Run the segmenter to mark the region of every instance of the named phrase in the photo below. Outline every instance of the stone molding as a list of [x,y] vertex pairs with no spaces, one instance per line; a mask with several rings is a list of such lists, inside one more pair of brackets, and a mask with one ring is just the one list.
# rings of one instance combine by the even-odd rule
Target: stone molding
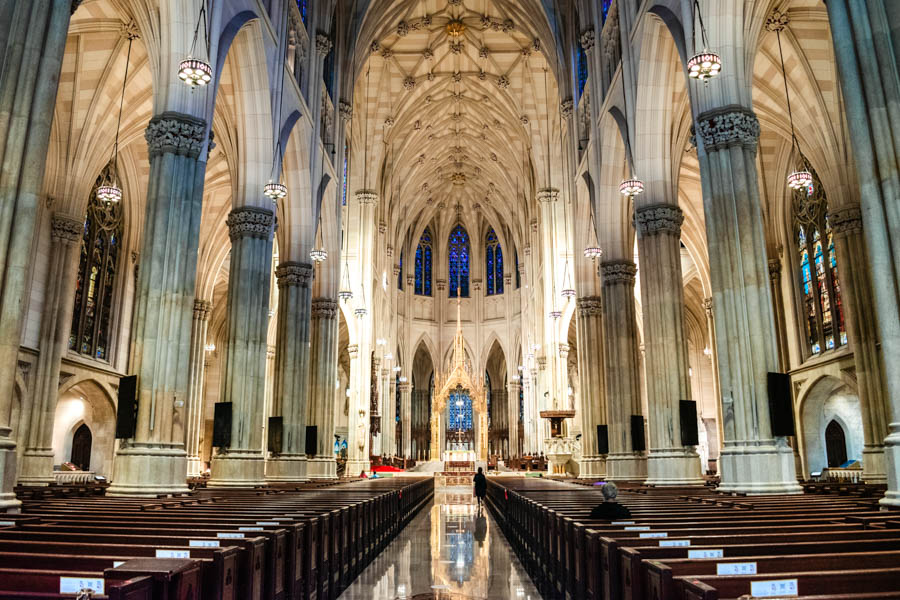
[[755,152],[760,134],[760,127],[758,119],[753,111],[738,105],[731,105],[705,112],[698,116],[697,123],[699,131],[695,131],[703,140],[704,148],[708,151],[713,151],[738,145],[751,149]]
[[338,307],[338,302],[329,298],[317,298],[312,301],[311,306],[311,315],[313,319],[324,319],[333,320],[337,317]]
[[558,200],[559,196],[559,190],[555,188],[541,188],[537,193],[537,200],[540,202],[550,202]]
[[406,280],[407,286],[413,286],[415,282],[415,279],[413,274],[409,274],[406,276]]
[[633,286],[635,282],[635,278],[637,271],[637,266],[632,261],[614,261],[601,263],[600,268],[604,285],[610,285],[620,283],[624,283]]
[[330,52],[333,46],[331,39],[326,35],[319,32],[316,36],[316,48],[317,54],[321,57],[327,56]]
[[297,287],[308,288],[313,278],[314,274],[313,266],[308,263],[287,261],[279,263],[275,270],[275,275],[278,288],[281,289],[287,287]]
[[412,386],[409,382],[401,382],[399,385],[399,389],[401,393],[402,394],[411,392]]
[[70,242],[75,242],[82,238],[84,231],[84,221],[72,216],[61,213],[55,213],[51,218],[51,237],[53,241]]
[[863,225],[860,206],[857,204],[852,204],[832,210],[829,215],[829,220],[836,235],[846,235],[852,233],[862,233]]
[[642,237],[662,233],[668,233],[680,237],[681,227],[684,220],[683,212],[678,206],[669,204],[661,204],[637,208],[634,212],[634,220],[635,228]]
[[355,192],[355,197],[357,201],[361,204],[373,204],[377,203],[378,199],[378,195],[376,191],[367,189],[362,189]]
[[596,37],[594,28],[589,28],[582,32],[580,36],[580,43],[582,47],[585,52],[589,52],[593,49],[595,45],[595,41]]
[[559,357],[564,359],[567,358],[569,353],[571,349],[570,345],[566,343],[560,343],[558,349]]
[[234,209],[229,213],[226,222],[229,229],[229,235],[232,240],[244,237],[252,237],[264,239],[268,238],[273,234],[274,214],[272,210],[267,208],[247,206]]
[[580,317],[598,316],[602,315],[602,301],[600,296],[585,296],[577,299],[576,303]]
[[195,299],[193,306],[193,318],[196,320],[207,321],[212,308],[212,303],[202,299]]
[[148,149],[151,159],[166,152],[197,159],[202,151],[207,126],[204,120],[188,115],[176,112],[167,111],[153,117],[145,131],[145,138],[148,144]]

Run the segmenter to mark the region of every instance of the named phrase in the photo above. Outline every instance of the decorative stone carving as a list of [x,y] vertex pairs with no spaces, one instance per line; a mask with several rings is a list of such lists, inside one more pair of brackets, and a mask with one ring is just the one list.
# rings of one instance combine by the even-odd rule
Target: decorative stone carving
[[566,343],[559,343],[559,357],[564,359],[567,358],[570,351],[570,346]]
[[354,359],[358,357],[359,353],[359,348],[357,344],[350,344],[352,345],[348,345],[348,353],[351,359]]
[[352,105],[344,100],[339,100],[339,110],[340,118],[344,121],[349,121],[352,117]]
[[382,221],[379,221],[378,226],[378,230],[380,234],[384,234],[386,232],[387,226],[386,222]]
[[497,79],[497,84],[500,89],[505,89],[509,88],[510,84],[510,80],[506,75],[502,75]]
[[212,303],[202,299],[195,299],[193,307],[193,318],[196,320],[204,321],[208,320],[209,314],[212,308]]
[[300,262],[287,261],[279,263],[275,270],[275,274],[277,285],[279,289],[287,287],[298,287],[308,288],[314,276],[314,270],[312,264]]
[[775,9],[766,20],[765,25],[766,30],[773,32],[782,31],[788,24],[790,20],[787,13]]
[[434,56],[433,50],[429,48],[425,48],[422,53],[424,58],[427,60],[432,60]]
[[540,202],[553,202],[559,199],[559,190],[555,188],[540,188],[537,193],[537,200]]
[[381,57],[386,60],[388,60],[393,57],[393,53],[392,49],[388,48],[384,48],[381,52]]
[[391,128],[394,124],[394,119],[391,117],[386,117],[384,121],[384,126],[387,128]]
[[463,49],[463,43],[460,41],[451,41],[448,45],[451,53],[456,54],[461,54]]
[[512,275],[508,273],[504,274],[504,283],[507,287],[511,285],[512,281]]
[[415,282],[414,275],[412,274],[408,274],[406,278],[406,280],[407,286],[411,287],[413,286]]
[[226,224],[229,229],[229,236],[233,240],[243,237],[267,238],[272,235],[275,216],[272,210],[260,207],[247,206],[232,210],[227,217]]
[[580,43],[585,52],[590,52],[594,48],[595,44],[595,32],[594,28],[589,28],[582,32],[580,36]]
[[523,126],[527,126],[529,124],[529,120],[528,116],[524,114],[520,116],[520,121]]
[[838,208],[830,212],[829,219],[836,235],[844,235],[852,233],[862,233],[863,225],[860,207],[856,203]]
[[712,316],[713,306],[713,301],[712,297],[708,297],[703,300],[703,306],[708,317]]
[[713,151],[737,145],[742,145],[755,152],[760,132],[760,127],[758,119],[752,111],[737,105],[732,105],[703,113],[698,118],[699,134],[707,151]]
[[151,158],[167,152],[194,158],[198,158],[202,150],[206,129],[206,122],[190,115],[169,111],[153,117],[145,131],[145,138],[148,144],[149,153]]
[[602,302],[600,296],[585,296],[577,299],[576,304],[579,311],[579,316],[584,317],[598,316],[602,315]]
[[768,259],[768,265],[769,275],[771,280],[776,281],[780,278],[782,268],[782,264],[780,260],[776,258]]
[[378,199],[378,195],[376,191],[367,189],[357,190],[355,194],[356,199],[359,203],[364,205],[373,204],[377,203]]
[[411,76],[404,77],[403,85],[404,89],[408,91],[412,91],[416,86],[416,82],[415,78]]
[[403,37],[409,34],[410,28],[408,23],[404,21],[400,21],[397,26],[396,32],[398,36]]
[[684,217],[680,208],[674,205],[662,204],[635,209],[634,216],[635,227],[641,237],[663,233],[669,233],[679,237]]
[[386,254],[389,258],[393,256],[394,250],[393,246],[391,245],[387,245],[386,248]]
[[333,43],[327,35],[320,33],[316,34],[316,52],[320,57],[324,57],[328,55],[333,47]]
[[447,280],[443,279],[436,279],[435,282],[437,290],[442,291],[446,289],[447,284]]
[[394,276],[395,277],[399,276],[401,272],[401,266],[398,264],[394,264],[392,270],[392,272]]
[[479,58],[484,59],[488,58],[489,54],[489,50],[487,47],[483,46],[479,49]]
[[82,238],[84,231],[84,222],[74,217],[60,213],[55,213],[51,219],[51,237],[54,241],[71,242],[75,242]]
[[480,279],[473,279],[472,282],[472,286],[473,290],[477,291],[481,290],[482,286],[482,280]]
[[574,111],[574,104],[572,99],[568,98],[562,102],[560,106],[561,114],[562,118],[569,119],[572,115]]
[[610,285],[620,283],[625,283],[629,285],[634,285],[637,267],[632,261],[612,261],[602,263],[600,267],[604,285]]

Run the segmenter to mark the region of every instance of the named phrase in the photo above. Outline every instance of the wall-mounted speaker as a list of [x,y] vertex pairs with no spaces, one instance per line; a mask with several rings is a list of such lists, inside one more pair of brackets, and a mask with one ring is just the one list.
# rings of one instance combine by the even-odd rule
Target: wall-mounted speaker
[[607,424],[596,425],[597,431],[597,451],[599,455],[605,455],[609,453],[608,426]]
[[268,418],[267,437],[267,451],[273,454],[281,454],[283,445],[283,417],[279,416],[273,416]]
[[306,426],[305,449],[305,454],[315,456],[317,453],[317,425]]
[[632,451],[637,452],[642,452],[646,450],[646,445],[644,431],[644,417],[641,415],[631,415],[631,429]]
[[225,448],[230,447],[232,427],[232,402],[219,402],[214,404],[213,447]]
[[773,436],[795,436],[795,430],[790,375],[781,373],[769,372],[767,378],[770,421]]
[[697,446],[699,442],[696,402],[691,400],[680,400],[679,406],[680,412],[680,428],[681,442],[682,446]]
[[115,439],[129,439],[134,437],[136,429],[137,403],[137,375],[129,375],[120,378],[119,382],[116,421]]

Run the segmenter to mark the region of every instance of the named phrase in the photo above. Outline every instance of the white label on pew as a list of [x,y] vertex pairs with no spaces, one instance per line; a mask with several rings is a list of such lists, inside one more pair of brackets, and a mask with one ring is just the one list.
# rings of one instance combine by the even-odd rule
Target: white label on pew
[[627,526],[623,529],[626,531],[646,531],[650,530],[650,526]]
[[13,521],[3,520],[4,521],[0,521],[0,526],[14,526],[15,524],[15,522]]
[[124,564],[126,562],[124,561],[113,561],[113,568],[116,568]]
[[190,551],[188,550],[156,549],[155,554],[156,558],[165,558],[188,559],[190,558]]
[[614,521],[610,524],[615,526],[618,525],[632,525],[636,522],[632,521]]
[[219,547],[219,543],[218,540],[189,540],[189,546],[194,547]]
[[277,526],[279,523],[276,521],[258,521],[257,520],[256,525],[261,525],[261,526],[265,525],[270,526]]
[[240,528],[239,526],[239,531],[247,531],[251,532],[258,531],[264,531],[263,527],[241,526]]
[[691,540],[687,539],[680,539],[676,540],[672,539],[673,540],[660,540],[659,544],[661,548],[662,547],[689,547],[691,544]]
[[757,574],[757,562],[740,562],[738,563],[717,563],[717,575],[752,575]]
[[231,538],[238,539],[246,537],[243,533],[234,532],[217,532],[217,538],[224,538],[233,539]]
[[77,594],[84,589],[89,589],[98,594],[105,594],[104,582],[103,578],[60,577],[60,594]]
[[641,538],[667,538],[667,532],[649,532],[647,533],[640,533],[639,536]]
[[293,520],[293,518],[287,517],[276,517],[271,519],[274,521],[289,521]]
[[707,549],[705,550],[689,550],[688,555],[688,559],[700,559],[719,558],[723,558],[724,554],[723,549]]
[[798,579],[786,579],[788,580],[754,581],[751,582],[751,597],[770,597],[793,596],[798,595]]

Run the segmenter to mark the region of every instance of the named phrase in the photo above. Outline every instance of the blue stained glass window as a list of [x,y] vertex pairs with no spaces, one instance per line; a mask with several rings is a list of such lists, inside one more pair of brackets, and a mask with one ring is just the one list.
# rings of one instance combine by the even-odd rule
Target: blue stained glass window
[[348,180],[348,165],[349,147],[346,141],[344,147],[344,153],[342,169],[342,206],[346,206],[347,202]]
[[576,63],[578,82],[578,98],[582,97],[588,76],[588,65],[587,54],[580,44],[577,46]]
[[297,2],[303,24],[306,26],[308,21],[308,0],[297,0]]
[[450,394],[448,400],[449,415],[448,424],[448,428],[452,430],[462,430],[467,431],[473,429],[472,416],[472,401],[470,396],[465,391],[457,390]]
[[602,0],[602,19],[604,23],[605,23],[612,0]]
[[463,225],[457,225],[452,231],[449,238],[449,297],[457,297],[457,289],[461,297],[469,297],[469,237]]
[[486,285],[487,295],[503,294],[503,275],[504,277],[502,250],[495,232],[492,228],[488,232],[485,239],[486,255]]
[[426,227],[421,236],[416,250],[415,263],[415,295],[432,296],[432,258],[433,254],[432,243],[432,238],[430,230]]

